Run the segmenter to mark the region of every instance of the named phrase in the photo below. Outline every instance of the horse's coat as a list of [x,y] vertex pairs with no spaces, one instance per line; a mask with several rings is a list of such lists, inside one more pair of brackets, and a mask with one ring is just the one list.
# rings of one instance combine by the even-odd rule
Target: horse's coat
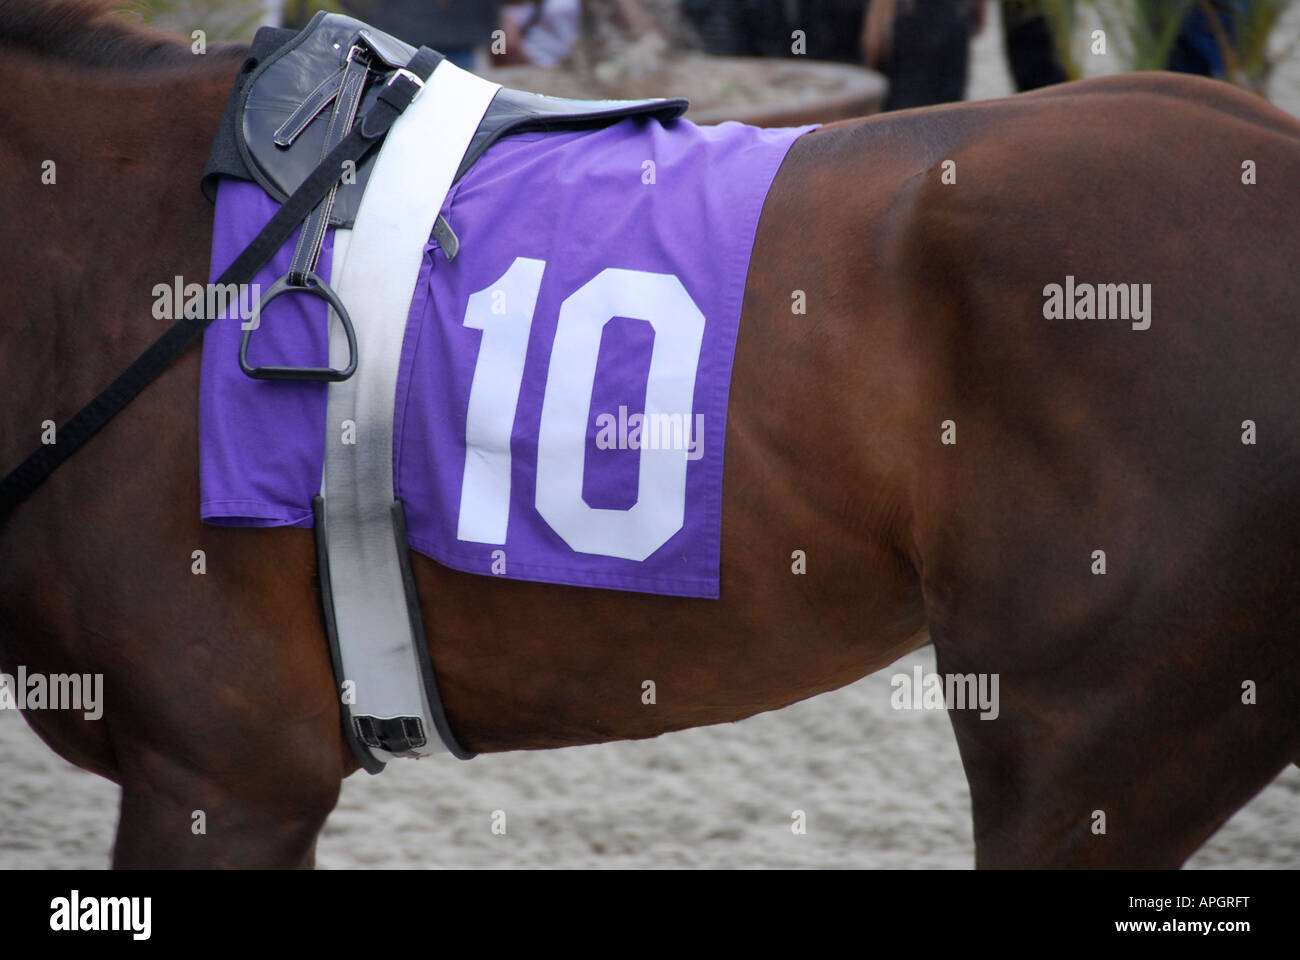
[[[732,123],[711,127],[630,118],[601,130],[513,136],[493,146],[452,190],[441,210],[462,241],[453,261],[430,239],[409,316],[398,384],[393,469],[414,548],[458,570],[551,582],[694,596],[717,596],[724,439],[731,364],[755,229],[772,179],[794,140],[809,128],[765,130]],[[325,443],[346,441],[346,425],[325,424],[325,388],[322,384],[253,381],[235,365],[243,318],[234,315],[211,326],[205,341],[201,406],[202,517],[209,522],[257,526],[310,526]],[[250,363],[322,364],[327,358],[325,304],[314,298],[281,299],[261,318],[250,348]],[[219,194],[212,267],[218,275],[273,213],[277,206],[256,185],[225,180]],[[285,270],[292,244],[258,278],[264,289]]]

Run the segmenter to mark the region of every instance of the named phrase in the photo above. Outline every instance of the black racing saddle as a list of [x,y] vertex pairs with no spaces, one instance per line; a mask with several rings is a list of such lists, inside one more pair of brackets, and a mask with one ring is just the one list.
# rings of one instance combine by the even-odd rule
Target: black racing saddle
[[[385,90],[400,76],[422,88],[424,82],[408,69],[417,49],[354,18],[319,12],[300,33],[266,27],[258,31],[228,103],[201,183],[205,193],[215,203],[216,184],[221,175],[254,181],[283,205],[351,131],[358,118],[368,115]],[[306,294],[326,300],[339,318],[349,346],[349,362],[344,368],[316,367],[252,366],[247,358],[253,329],[244,329],[239,358],[241,369],[251,378],[277,380],[346,380],[356,371],[356,335],[346,309],[328,283],[314,271],[328,227],[352,227],[378,152],[371,151],[338,179],[305,219],[288,272],[273,284],[259,304],[259,314],[274,300],[286,294]],[[644,116],[666,121],[680,117],[690,105],[685,100],[585,101],[556,98],[501,88],[494,96],[464,155],[453,182],[457,182],[495,141],[506,135],[530,131],[586,129],[607,125],[627,117]],[[450,225],[439,215],[432,235],[450,261],[457,255],[460,243]],[[425,51],[428,57],[443,59],[434,51]]]
[[[363,50],[369,66],[358,111],[363,114],[373,103],[382,87],[416,53],[416,48],[350,17],[319,12],[300,33],[272,28],[259,29],[228,106],[203,179],[203,190],[214,201],[216,180],[222,175],[255,181],[281,204],[320,163],[329,134],[331,108],[354,48]],[[610,100],[585,101],[557,98],[503,88],[494,97],[455,176],[458,181],[493,143],[504,136],[530,131],[588,129],[607,125],[627,117],[645,116],[667,121],[683,116],[689,105],[684,99]],[[340,183],[327,219],[330,226],[352,227],[376,154],[372,153],[358,166],[354,183]]]

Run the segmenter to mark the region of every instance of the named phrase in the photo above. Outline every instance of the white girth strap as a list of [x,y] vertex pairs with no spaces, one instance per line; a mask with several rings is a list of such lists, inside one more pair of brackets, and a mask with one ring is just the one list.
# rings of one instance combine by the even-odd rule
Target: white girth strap
[[[357,338],[358,368],[352,379],[329,385],[322,494],[326,521],[329,572],[344,680],[352,682],[352,716],[422,718],[427,745],[403,756],[421,756],[436,750],[439,739],[423,680],[426,651],[418,649],[409,616],[399,551],[406,547],[395,540],[392,511],[394,500],[393,451],[395,391],[406,322],[427,239],[469,144],[498,88],[444,60],[436,67],[426,87],[390,130],[372,171],[352,231],[335,231],[331,283],[352,316]],[[330,352],[332,363],[347,363],[347,346],[339,320],[331,313]],[[369,752],[381,762],[395,755],[372,747]]]

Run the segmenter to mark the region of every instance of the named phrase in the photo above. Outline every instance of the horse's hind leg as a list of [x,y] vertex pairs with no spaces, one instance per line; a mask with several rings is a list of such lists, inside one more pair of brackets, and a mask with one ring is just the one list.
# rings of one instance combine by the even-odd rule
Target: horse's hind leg
[[[1163,643],[1137,629],[1114,624],[1105,641],[1040,633],[1039,645],[1066,654],[1052,667],[973,659],[944,639],[951,636],[933,627],[941,672],[959,674],[991,670],[999,673],[997,718],[981,719],[978,709],[949,710],[971,789],[977,866],[1178,867],[1243,804],[1282,771],[1296,751],[1295,725],[1284,717],[1286,678],[1248,660],[1265,649],[1284,650],[1282,637],[1275,644],[1237,637],[1238,664],[1197,653],[1202,638],[1185,635],[1185,644]],[[1257,702],[1243,702],[1242,684],[1257,681]]]

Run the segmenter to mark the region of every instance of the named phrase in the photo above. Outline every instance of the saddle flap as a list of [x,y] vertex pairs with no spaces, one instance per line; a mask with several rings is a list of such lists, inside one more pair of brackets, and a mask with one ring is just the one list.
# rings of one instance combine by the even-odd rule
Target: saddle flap
[[[261,63],[248,78],[239,99],[234,125],[237,148],[251,177],[281,204],[309,176],[322,159],[330,113],[327,92],[321,93],[322,84],[339,74],[356,44],[378,59],[377,66],[387,73],[408,62],[417,49],[352,18],[323,12],[317,14],[303,31]],[[354,182],[340,183],[329,222],[333,226],[351,226],[374,159],[373,155],[359,163]],[[367,111],[377,98],[380,84],[371,82],[363,98],[360,113]],[[294,127],[291,136],[286,136],[286,127]],[[299,117],[308,121],[304,127],[297,122]]]

